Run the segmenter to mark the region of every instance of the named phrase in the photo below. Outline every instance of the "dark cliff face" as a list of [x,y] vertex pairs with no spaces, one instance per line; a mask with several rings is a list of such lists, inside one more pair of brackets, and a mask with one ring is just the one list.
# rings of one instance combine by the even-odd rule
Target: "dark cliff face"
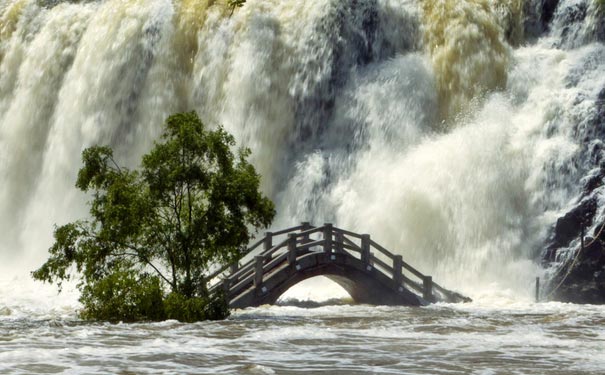
[[525,36],[529,39],[534,39],[538,37],[548,30],[550,22],[552,21],[555,11],[560,0],[531,0],[524,3],[524,10],[525,18],[524,22]]
[[[526,39],[531,41],[543,35],[556,29],[560,40],[558,46],[563,48],[576,47],[596,41],[605,42],[605,5],[600,5],[594,6],[596,0],[588,0],[572,2],[567,3],[562,0],[529,0],[524,3],[524,34]],[[594,9],[596,9],[597,22],[593,23],[589,29],[583,29],[581,25],[586,25],[587,18],[594,17]]]
[[605,303],[605,164],[603,144],[605,137],[605,88],[603,88],[598,97],[595,114],[588,121],[588,125],[582,131],[578,131],[579,140],[582,147],[581,156],[578,161],[586,167],[594,166],[583,179],[582,193],[574,207],[557,220],[546,243],[543,262],[546,266],[558,267],[546,289],[546,298],[566,302],[601,304]]
[[[571,208],[559,218],[550,230],[550,235],[543,246],[542,259],[543,265],[553,271],[543,293],[547,299],[568,302],[601,304],[605,303],[605,87],[602,87],[594,104],[594,110],[577,119],[574,136],[580,148],[569,169],[575,171],[572,179],[578,179],[576,185],[568,188],[580,191]],[[564,49],[571,49],[581,47],[590,43],[605,43],[605,8],[590,8],[589,1],[568,3],[558,0],[534,0],[532,6],[535,14],[532,22],[526,21],[526,34],[531,32],[538,36],[549,32],[558,37],[557,47]],[[585,61],[585,67],[590,71],[590,64],[605,59],[605,52],[600,52]],[[578,84],[579,77],[587,72],[583,71],[569,76],[566,83],[571,87]],[[586,98],[579,97],[577,101],[579,106]],[[528,25],[534,28],[528,30]]]
[[[605,169],[600,168],[597,174],[586,180],[584,191],[579,203],[563,216],[558,219],[547,242],[542,262],[547,266],[558,266],[546,290],[546,295],[549,299],[567,302],[600,304],[605,303],[605,218],[599,218],[598,212],[604,208],[599,206],[599,199],[603,192],[605,176]],[[585,228],[594,228],[589,231]]]

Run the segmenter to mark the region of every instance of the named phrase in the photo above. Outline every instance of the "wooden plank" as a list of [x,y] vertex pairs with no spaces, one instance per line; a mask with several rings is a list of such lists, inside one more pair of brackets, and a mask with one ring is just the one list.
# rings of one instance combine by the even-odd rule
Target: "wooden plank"
[[336,253],[340,253],[344,252],[344,236],[343,234],[339,232],[335,232],[335,236],[334,249]]
[[[308,222],[302,222],[301,225],[301,232],[305,232],[308,230],[313,228],[313,226]],[[308,242],[310,241],[309,234],[303,234],[301,237],[300,241],[304,243],[304,242]]]
[[284,229],[279,231],[273,232],[273,236],[277,236],[301,230],[303,227],[302,225],[298,225],[290,228]]
[[272,248],[267,251],[264,251],[262,254],[268,257],[270,257],[277,251],[287,246],[288,239],[286,239],[276,245]]
[[254,263],[243,269],[243,272],[239,272],[237,273],[239,274],[230,276],[230,280],[232,281],[232,284],[236,284],[240,282],[240,281],[249,277],[253,274],[254,270]]
[[403,261],[401,255],[395,255],[393,259],[393,280],[397,283],[395,284],[400,284],[402,281],[402,275],[403,277],[402,269],[402,265]]
[[257,289],[261,286],[263,281],[264,267],[265,258],[261,255],[257,255],[256,257],[255,255],[255,265],[254,270],[255,268],[254,277],[254,285]]
[[296,237],[292,235],[290,235],[288,243],[288,254],[287,259],[288,257],[288,263],[293,267],[296,261],[297,251],[297,244]]
[[389,251],[374,241],[372,240],[370,240],[370,245],[380,252],[381,253],[386,256],[390,259],[393,260],[394,256],[394,254]]
[[271,232],[266,232],[265,234],[263,246],[264,251],[270,250],[273,246],[272,239],[273,241],[273,233]]
[[423,279],[425,275],[418,271],[414,268],[404,261],[402,261],[402,265],[404,269],[405,269],[416,276],[417,277],[421,279]]
[[229,299],[233,299],[234,298],[240,294],[242,290],[246,290],[250,288],[252,285],[252,281],[253,277],[252,277],[245,279],[236,284],[231,286],[229,295]]
[[452,296],[453,292],[444,288],[438,284],[434,282],[433,283],[433,289],[443,294],[448,298],[452,298]]
[[263,237],[252,245],[248,247],[244,254],[244,256],[248,254],[252,251],[254,250],[262,244],[264,243],[265,239],[264,237]]
[[231,280],[238,280],[242,279],[243,275],[248,273],[252,271],[253,270],[254,262],[252,261],[247,263],[243,266],[236,272],[233,274],[229,276]]
[[283,253],[283,254],[277,257],[267,264],[264,268],[264,274],[268,274],[272,271],[277,267],[278,267],[283,263],[285,262],[288,256],[288,253]]
[[361,253],[361,249],[360,248],[356,246],[352,246],[348,244],[343,244],[343,249],[345,249],[351,252],[357,253],[359,254]]
[[312,241],[299,246],[297,246],[297,249],[303,250],[308,249],[315,246],[322,246],[325,244],[325,240],[323,239],[320,240]]
[[362,235],[361,252],[361,259],[362,263],[367,264],[371,263],[370,262],[371,257],[370,248],[370,236],[366,234]]
[[359,239],[363,238],[362,237],[362,235],[352,232],[339,228],[333,227],[334,231],[337,231],[345,235]]
[[416,291],[419,293],[423,293],[423,289],[422,285],[410,279],[404,275],[402,275],[403,284],[407,287]]
[[[265,242],[265,238],[264,237],[259,240],[255,242],[251,245],[249,246],[242,252],[240,254],[239,260],[240,260],[249,254]],[[205,278],[209,281],[214,279],[226,271],[231,267],[231,264],[228,264],[221,267],[210,275]]]
[[240,280],[243,276],[245,274],[253,270],[253,264],[248,264],[245,266],[240,268],[238,271],[228,277],[232,280]]
[[234,279],[230,277],[228,277],[219,281],[208,288],[209,293],[214,293],[218,288],[223,286],[224,282],[228,280],[230,289],[241,282],[244,279],[249,278],[252,274],[252,272],[249,272],[240,279]]
[[392,267],[380,259],[376,257],[372,254],[370,259],[374,266],[375,268],[377,265],[385,272],[389,274],[387,276],[391,277],[394,273]]
[[212,274],[206,277],[206,281],[210,282],[211,281],[220,275],[224,272],[229,268],[229,265],[225,265],[218,270],[216,271]]
[[323,234],[324,242],[323,248],[325,253],[331,253],[332,251],[332,243],[333,229],[332,224],[328,223],[327,222],[324,226]]
[[311,234],[318,233],[322,232],[324,229],[323,225],[322,227],[313,227],[310,229],[305,230],[300,232],[294,233],[299,237],[303,236],[301,237],[307,236]]
[[348,245],[358,250],[359,251],[361,251],[361,247],[358,245],[353,241],[343,235],[343,243]]
[[433,286],[432,277],[430,276],[425,276],[423,279],[423,298],[428,301],[433,302]]

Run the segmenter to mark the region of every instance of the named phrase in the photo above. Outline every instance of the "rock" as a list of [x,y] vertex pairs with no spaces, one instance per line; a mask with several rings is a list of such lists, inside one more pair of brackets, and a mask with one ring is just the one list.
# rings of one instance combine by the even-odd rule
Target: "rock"
[[558,272],[549,280],[546,293],[550,299],[565,302],[599,304],[605,304],[605,219],[600,217],[597,219],[596,211],[604,209],[599,207],[599,197],[603,192],[605,177],[605,169],[601,166],[597,171],[592,173],[584,179],[583,189],[580,201],[574,208],[558,219],[547,242],[547,248],[543,260],[543,264],[552,264],[557,258],[557,254],[561,249],[568,250],[581,235],[583,227],[593,226],[594,233],[584,233],[584,247],[582,250],[579,240],[571,250],[573,255],[561,264]]
[[[605,248],[603,240],[597,239],[577,255],[576,261],[562,268],[559,274],[553,279],[551,284],[553,289],[551,299],[559,301],[577,303],[605,304]],[[581,250],[576,248],[576,252]]]
[[[573,208],[559,218],[550,230],[550,234],[545,242],[542,260],[544,265],[558,268],[557,272],[547,283],[545,294],[551,299],[567,302],[582,303],[605,304],[605,229],[605,202],[603,198],[605,194],[605,87],[602,87],[595,101],[593,96],[579,95],[576,99],[578,105],[588,99],[594,100],[594,110],[577,117],[574,135],[579,149],[569,167],[558,172],[568,174],[570,191],[580,190]],[[575,2],[564,2],[544,0],[532,0],[535,23],[544,30],[551,26],[553,32],[559,33],[561,48],[575,48],[598,40],[605,41],[605,6],[597,8],[587,0],[582,0]],[[576,69],[572,69],[566,79],[566,85],[571,88],[579,85],[587,72],[600,72],[605,53],[603,49],[596,48],[582,60]],[[583,250],[579,242],[583,227],[592,228],[584,233],[585,246]],[[580,181],[581,189],[578,189],[574,181]]]
[[[580,244],[572,250],[572,256],[562,265],[557,273],[549,282],[547,289],[547,295],[553,300],[576,303],[605,304],[605,220],[596,225],[596,232],[591,236],[585,236],[583,249]],[[593,220],[596,207],[596,201],[594,196],[584,201],[585,203],[578,206],[557,221],[550,249],[551,262],[556,257],[556,253],[559,248],[568,248],[568,243],[575,239],[572,235],[578,231],[582,220],[587,217]]]
[[596,197],[592,196],[584,200],[565,215],[557,220],[553,231],[547,243],[547,253],[544,260],[549,263],[556,259],[556,254],[558,249],[568,247],[572,241],[580,237],[583,227],[585,228],[591,224],[597,208],[597,201]]
[[556,9],[559,3],[559,0],[543,0],[541,6],[541,15],[540,20],[544,28],[546,29],[553,18]]
[[549,26],[552,20],[559,2],[559,0],[533,0],[524,2],[524,9],[523,9],[525,17],[524,22],[524,33],[527,39],[534,39],[540,36],[549,29]]

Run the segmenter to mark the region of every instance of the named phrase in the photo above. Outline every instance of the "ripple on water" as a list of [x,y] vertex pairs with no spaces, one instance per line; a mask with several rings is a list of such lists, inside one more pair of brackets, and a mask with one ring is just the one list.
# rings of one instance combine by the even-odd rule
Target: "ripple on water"
[[311,309],[272,306],[236,311],[227,321],[187,324],[171,321],[156,323],[124,324],[87,323],[72,319],[42,319],[0,318],[0,374],[60,373],[115,374],[306,374],[313,373],[346,374],[541,374],[601,374],[605,364],[605,326],[589,324],[601,321],[605,308],[560,305],[528,306],[509,309],[488,309],[480,305],[453,306],[445,305],[425,308],[357,306],[327,306]]

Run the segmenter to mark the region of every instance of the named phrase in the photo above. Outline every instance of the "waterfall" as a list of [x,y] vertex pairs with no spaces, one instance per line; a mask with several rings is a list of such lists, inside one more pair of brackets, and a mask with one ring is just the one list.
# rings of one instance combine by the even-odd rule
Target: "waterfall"
[[531,280],[542,272],[539,262],[543,244],[556,218],[578,200],[582,180],[600,161],[603,133],[592,129],[599,121],[597,108],[605,85],[605,58],[603,10],[594,0],[560,0],[550,22],[538,31],[540,5],[536,1],[490,0],[250,0],[232,12],[222,1],[164,0],[100,0],[96,1],[0,0],[0,229],[0,267],[26,274],[45,259],[54,225],[86,216],[86,197],[73,187],[82,149],[95,144],[110,144],[122,162],[133,167],[156,139],[169,113],[195,109],[210,127],[222,125],[252,152],[251,160],[263,177],[262,188],[277,204],[276,229],[303,221],[326,222],[369,234],[426,273],[475,297],[501,290],[517,299],[531,295]]

